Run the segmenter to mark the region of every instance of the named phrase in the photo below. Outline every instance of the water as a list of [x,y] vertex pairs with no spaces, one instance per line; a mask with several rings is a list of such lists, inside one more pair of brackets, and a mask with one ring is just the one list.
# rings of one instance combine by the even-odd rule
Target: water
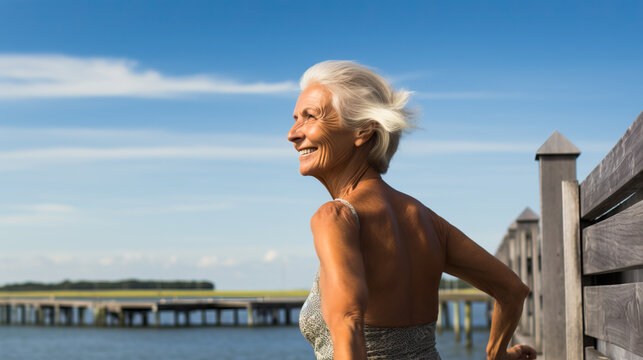
[[[191,359],[283,359],[287,360],[304,359],[314,359],[312,348],[304,339],[296,326],[258,327],[253,328],[225,326],[219,327],[191,327],[133,328],[53,327],[19,326],[0,326],[0,359],[7,360],[54,359],[83,359],[131,359],[138,360]],[[456,343],[453,332],[447,330],[437,335],[437,347],[444,360],[471,360],[486,359],[485,350],[488,337],[488,330],[481,329],[473,331],[473,348],[465,349],[463,333],[461,343]],[[485,325],[484,304],[473,304],[473,326],[481,326]]]

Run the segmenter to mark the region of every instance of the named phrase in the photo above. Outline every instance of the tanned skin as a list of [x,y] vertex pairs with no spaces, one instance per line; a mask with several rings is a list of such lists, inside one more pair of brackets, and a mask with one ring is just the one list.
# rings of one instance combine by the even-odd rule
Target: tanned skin
[[317,178],[327,189],[333,199],[340,198],[350,201],[359,215],[359,227],[348,206],[336,201],[324,203],[312,217],[311,224],[316,251],[320,261],[320,285],[323,317],[331,333],[335,359],[367,359],[363,329],[365,324],[380,327],[403,327],[426,324],[436,321],[438,313],[438,292],[441,275],[445,272],[465,280],[496,299],[486,358],[496,360],[536,359],[536,351],[527,345],[507,346],[519,320],[524,300],[530,290],[513,272],[456,228],[414,198],[397,191],[385,183],[378,172],[367,164],[374,124],[355,130],[346,128],[332,105],[332,95],[324,86],[313,84],[300,93],[294,112],[294,123],[287,136],[300,154],[300,174]]

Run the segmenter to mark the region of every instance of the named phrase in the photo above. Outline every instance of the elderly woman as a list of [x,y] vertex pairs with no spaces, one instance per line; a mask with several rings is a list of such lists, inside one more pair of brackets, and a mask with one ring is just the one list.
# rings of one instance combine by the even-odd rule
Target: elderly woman
[[350,61],[327,61],[315,65],[306,71],[301,80],[301,93],[294,109],[294,123],[287,136],[299,153],[300,174],[317,178],[326,188],[334,200],[323,204],[313,216],[311,222],[315,247],[321,266],[300,316],[300,327],[304,336],[313,346],[317,359],[440,359],[435,346],[435,324],[438,314],[438,287],[443,272],[459,277],[494,297],[495,303],[487,352],[487,359],[534,359],[537,355],[531,347],[521,345],[506,349],[520,316],[523,302],[530,290],[512,271],[480,247],[459,230],[417,200],[390,187],[381,178],[398,146],[402,132],[410,127],[410,114],[405,108],[410,93],[403,91],[394,91],[383,78],[364,67]]

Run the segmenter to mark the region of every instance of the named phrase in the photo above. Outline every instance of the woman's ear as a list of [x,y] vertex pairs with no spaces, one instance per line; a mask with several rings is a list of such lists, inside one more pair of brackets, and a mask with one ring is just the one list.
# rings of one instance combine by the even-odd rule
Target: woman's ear
[[375,131],[376,124],[373,120],[366,125],[356,130],[355,147],[359,147],[363,145],[369,141],[373,135]]

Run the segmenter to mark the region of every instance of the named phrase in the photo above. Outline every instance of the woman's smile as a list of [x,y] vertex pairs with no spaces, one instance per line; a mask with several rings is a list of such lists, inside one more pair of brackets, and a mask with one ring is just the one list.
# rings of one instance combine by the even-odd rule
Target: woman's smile
[[301,149],[297,152],[299,152],[300,157],[304,157],[316,151],[318,149],[315,147],[310,147],[308,148]]

